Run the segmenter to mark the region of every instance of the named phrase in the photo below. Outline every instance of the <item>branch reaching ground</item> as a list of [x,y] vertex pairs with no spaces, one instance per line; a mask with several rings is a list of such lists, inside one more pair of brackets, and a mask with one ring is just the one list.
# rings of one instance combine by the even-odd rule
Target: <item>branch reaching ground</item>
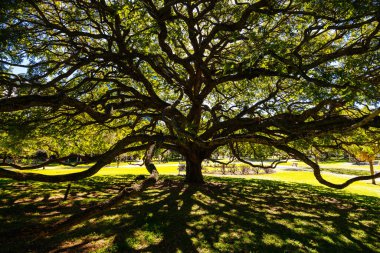
[[298,159],[304,162],[312,168],[315,177],[318,181],[320,183],[329,187],[337,189],[342,189],[347,187],[351,184],[358,181],[368,180],[373,179],[380,178],[380,172],[377,173],[373,175],[365,176],[360,176],[354,177],[345,181],[344,183],[338,184],[330,182],[323,178],[321,174],[320,166],[316,163],[311,160],[305,155],[299,151],[293,148],[286,146],[282,145],[278,145],[277,148],[284,151]]
[[60,220],[45,231],[41,232],[35,239],[50,236],[64,231],[93,217],[101,214],[105,212],[111,208],[119,204],[128,197],[133,197],[139,194],[144,191],[148,188],[156,184],[159,174],[155,166],[151,161],[156,147],[156,143],[150,145],[148,149],[145,161],[145,165],[147,169],[150,173],[150,176],[139,184],[135,184],[129,187],[126,187],[120,191],[117,195],[106,201],[100,203],[94,206],[90,207],[85,210],[73,215],[66,219]]
[[[29,180],[34,181],[55,183],[62,182],[71,181],[75,181],[95,175],[99,170],[111,162],[118,155],[130,151],[141,150],[145,149],[148,145],[143,145],[132,147],[124,147],[127,145],[136,141],[136,139],[143,141],[145,141],[148,136],[127,136],[115,144],[113,147],[103,154],[97,157],[97,162],[84,171],[67,174],[59,175],[46,175],[37,173],[25,172],[20,172],[13,170],[0,168],[0,177],[9,178],[16,180]],[[156,139],[153,136],[152,139]]]

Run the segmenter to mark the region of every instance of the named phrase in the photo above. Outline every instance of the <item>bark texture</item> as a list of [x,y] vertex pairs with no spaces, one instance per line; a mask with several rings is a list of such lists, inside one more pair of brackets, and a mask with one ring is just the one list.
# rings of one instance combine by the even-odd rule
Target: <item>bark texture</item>
[[203,176],[202,173],[202,164],[201,166],[202,160],[198,159],[199,160],[193,160],[187,159],[186,162],[186,175],[185,180],[187,183],[194,184],[203,184],[204,182]]

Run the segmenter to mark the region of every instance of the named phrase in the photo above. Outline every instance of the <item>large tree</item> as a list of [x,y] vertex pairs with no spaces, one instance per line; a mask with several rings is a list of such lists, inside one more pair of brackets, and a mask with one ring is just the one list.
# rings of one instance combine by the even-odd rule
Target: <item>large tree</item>
[[[53,182],[76,180],[93,175],[122,152],[148,149],[154,143],[160,147],[178,152],[186,158],[186,180],[191,183],[203,183],[201,163],[223,145],[232,149],[238,144],[246,142],[273,147],[305,162],[312,167],[318,182],[336,188],[343,188],[355,181],[372,178],[368,176],[357,177],[342,184],[329,183],[322,178],[318,165],[296,146],[298,142],[335,134],[349,133],[358,128],[380,128],[379,111],[380,21],[378,1],[303,1],[267,0],[227,1],[205,0],[193,1],[171,0],[156,1],[150,0],[70,0],[64,1],[26,0],[20,1],[5,1],[0,27],[1,48],[0,55],[0,95],[1,131],[8,136],[15,132],[46,132],[50,135],[60,135],[62,128],[79,134],[78,129],[92,125],[98,129],[112,130],[124,133],[120,138],[116,138],[107,151],[92,156],[87,160],[96,162],[88,170],[74,174],[51,176],[0,169],[0,176],[22,180],[35,180]],[[16,74],[11,67],[22,67],[28,69],[26,74]]]

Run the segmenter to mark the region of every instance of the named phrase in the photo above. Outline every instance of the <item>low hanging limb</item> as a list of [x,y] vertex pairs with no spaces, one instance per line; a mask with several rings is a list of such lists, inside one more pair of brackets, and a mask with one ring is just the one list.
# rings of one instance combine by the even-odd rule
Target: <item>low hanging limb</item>
[[306,155],[295,149],[285,145],[275,145],[276,147],[277,148],[284,151],[290,155],[292,155],[296,158],[304,162],[312,168],[314,173],[315,178],[322,184],[336,189],[342,189],[357,181],[367,180],[371,179],[380,178],[380,172],[375,174],[372,176],[362,176],[354,177],[341,184],[338,184],[332,183],[326,180],[322,177],[319,165],[308,158]]
[[230,148],[232,153],[237,160],[243,163],[247,164],[252,167],[254,168],[263,169],[274,169],[276,168],[278,164],[282,163],[287,162],[288,159],[285,160],[287,161],[282,161],[281,159],[272,162],[271,165],[267,166],[263,165],[263,162],[262,165],[256,165],[240,157],[238,149],[238,147],[235,148],[231,142],[229,145],[229,149]]
[[231,157],[233,158],[231,159],[227,162],[222,162],[215,159],[209,158],[207,159],[209,160],[215,163],[216,163],[228,166],[230,164],[235,161],[235,157]]
[[378,108],[375,110],[370,114],[364,118],[359,122],[353,125],[348,129],[350,130],[354,130],[360,127],[362,127],[366,125],[370,122],[374,120],[380,113],[380,108]]
[[79,213],[73,215],[68,218],[59,221],[53,225],[48,229],[37,236],[35,240],[62,232],[93,217],[105,212],[116,205],[122,202],[125,198],[129,197],[133,197],[144,191],[149,187],[153,186],[157,182],[159,174],[155,166],[152,162],[152,158],[156,147],[156,143],[152,143],[147,149],[145,161],[145,165],[150,174],[150,176],[139,184],[135,184],[129,187],[126,187],[122,190],[115,196],[109,199],[94,206],[90,207],[83,211]]
[[120,141],[112,148],[103,154],[99,156],[97,162],[93,165],[84,171],[67,174],[59,175],[47,175],[36,173],[24,172],[20,172],[13,170],[0,168],[0,177],[6,178],[10,178],[16,180],[29,180],[34,181],[54,183],[72,181],[76,181],[84,178],[89,177],[95,174],[102,168],[111,162],[119,154],[131,151],[144,150],[149,146],[147,144],[143,144],[143,145],[125,148],[125,146],[136,141],[131,137],[126,137]]
[[[62,157],[54,159],[50,159],[46,161],[39,164],[28,166],[21,166],[17,164],[4,162],[0,163],[0,166],[5,166],[20,170],[32,170],[42,168],[51,164],[56,163],[67,166],[74,167],[75,167],[82,164],[88,164],[92,162],[94,162],[98,160],[100,156],[99,155],[90,157],[89,156],[75,155],[70,155],[68,156]],[[72,159],[75,158],[81,158],[83,161],[73,163],[65,162],[67,160]]]

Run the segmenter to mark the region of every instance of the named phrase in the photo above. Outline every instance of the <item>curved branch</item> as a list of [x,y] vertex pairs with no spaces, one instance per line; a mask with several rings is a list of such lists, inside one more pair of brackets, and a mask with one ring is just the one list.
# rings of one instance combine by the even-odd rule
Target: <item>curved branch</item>
[[158,179],[159,174],[156,168],[152,162],[151,163],[156,147],[156,143],[154,143],[149,145],[145,161],[145,165],[150,174],[151,175],[140,184],[136,184],[129,187],[126,187],[122,190],[115,196],[110,199],[100,203],[85,210],[79,213],[73,215],[66,219],[61,220],[54,224],[47,230],[38,235],[36,239],[43,237],[50,236],[66,230],[91,218],[95,216],[103,213],[111,208],[116,205],[122,202],[125,198],[129,197],[133,197],[144,191],[149,187],[155,185]]
[[[97,160],[99,156],[95,156],[91,157],[78,155],[71,155],[63,157],[54,159],[52,159],[48,160],[42,163],[30,166],[21,166],[13,163],[9,163],[3,162],[5,163],[0,163],[0,166],[6,166],[11,167],[18,170],[32,170],[41,168],[52,164],[55,163],[72,167],[76,167],[78,165],[83,164],[87,164],[93,162]],[[64,162],[66,160],[71,159],[73,158],[80,158],[85,160],[86,161],[72,163]]]
[[360,127],[363,127],[370,124],[370,123],[374,122],[377,117],[380,113],[380,108],[378,108],[375,110],[370,114],[364,118],[359,122],[353,125],[348,129],[350,130],[354,130]]
[[380,178],[380,172],[375,174],[372,176],[362,176],[354,177],[341,184],[338,184],[330,182],[326,180],[322,177],[319,165],[308,158],[306,155],[295,149],[285,145],[275,145],[275,147],[286,152],[287,153],[304,162],[312,168],[314,173],[315,178],[322,184],[332,188],[338,189],[342,189],[345,188],[351,184],[358,181]]
[[240,157],[239,152],[239,151],[235,149],[232,143],[230,143],[229,146],[232,152],[232,153],[237,160],[250,166],[254,168],[269,169],[274,169],[276,168],[278,164],[285,162],[280,160],[272,162],[271,165],[267,166],[264,166],[262,161],[262,165],[256,165]]
[[[95,174],[102,168],[106,165],[112,162],[113,159],[118,155],[128,150],[128,148],[125,148],[126,145],[141,141],[145,141],[154,140],[158,138],[153,137],[145,135],[147,136],[128,136],[118,142],[113,148],[109,150],[99,157],[98,161],[92,166],[84,171],[73,173],[61,175],[47,175],[36,173],[24,173],[6,169],[0,168],[0,177],[6,178],[10,178],[16,180],[27,180],[44,182],[59,183],[57,182],[75,181],[89,177]],[[135,147],[131,147],[132,151]],[[141,148],[144,146],[140,146]]]
[[[99,159],[100,155],[92,156],[92,157],[80,155],[71,154],[71,155],[59,158],[53,159],[48,160],[42,163],[30,166],[22,166],[12,163],[8,163],[4,162],[0,163],[0,166],[4,166],[11,167],[18,170],[32,170],[42,168],[46,166],[48,166],[54,163],[57,163],[65,166],[76,167],[76,166],[84,164],[88,164],[96,161]],[[138,151],[145,150],[148,146],[148,144],[144,144],[146,145],[142,145],[130,147],[123,149],[120,153],[120,154],[128,152]],[[73,163],[65,162],[64,161],[69,159],[73,159],[74,158],[78,158],[82,159],[82,161]]]
[[210,157],[211,158],[206,159],[211,161],[212,161],[212,162],[224,165],[228,165],[232,163],[233,161],[234,163],[235,158],[236,157],[234,157],[227,162],[222,162],[217,160]]

